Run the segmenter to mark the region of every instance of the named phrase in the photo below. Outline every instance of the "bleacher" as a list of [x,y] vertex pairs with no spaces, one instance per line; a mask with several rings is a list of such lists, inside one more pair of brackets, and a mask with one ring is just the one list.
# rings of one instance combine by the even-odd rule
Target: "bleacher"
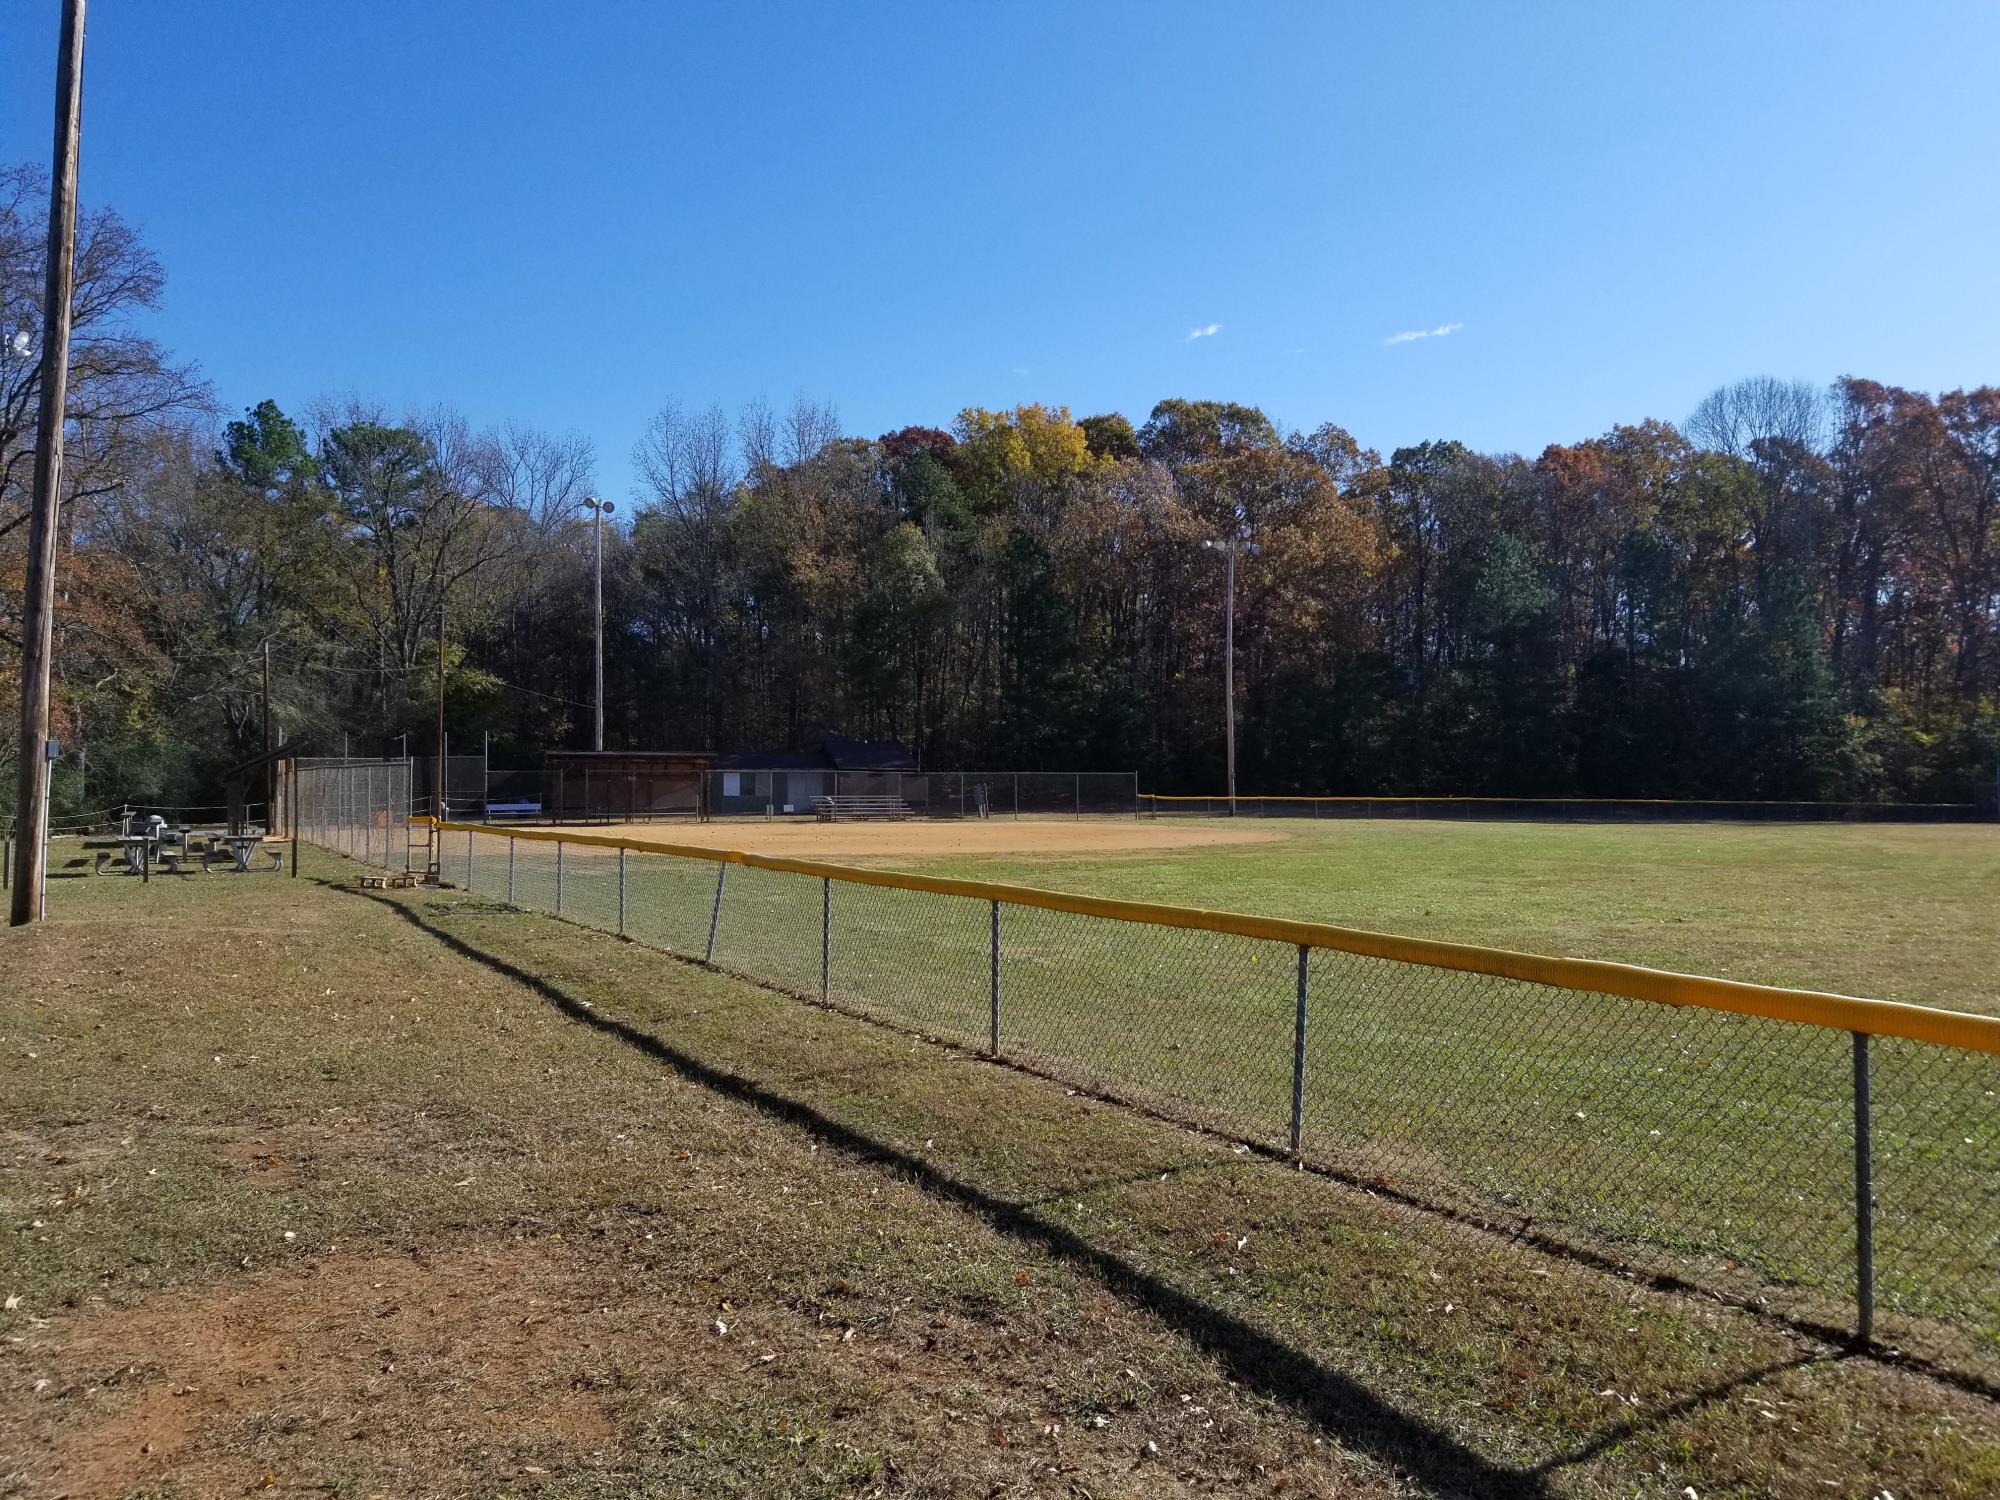
[[914,816],[914,809],[902,797],[890,795],[825,795],[812,798],[813,810],[818,820],[828,822],[845,819],[905,820]]

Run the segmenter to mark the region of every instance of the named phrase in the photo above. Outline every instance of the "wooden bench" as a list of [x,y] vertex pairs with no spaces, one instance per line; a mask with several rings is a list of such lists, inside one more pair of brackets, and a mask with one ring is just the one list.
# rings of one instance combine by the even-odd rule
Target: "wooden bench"
[[813,810],[819,821],[834,821],[838,819],[875,819],[906,820],[916,815],[910,805],[899,796],[817,796],[812,799]]

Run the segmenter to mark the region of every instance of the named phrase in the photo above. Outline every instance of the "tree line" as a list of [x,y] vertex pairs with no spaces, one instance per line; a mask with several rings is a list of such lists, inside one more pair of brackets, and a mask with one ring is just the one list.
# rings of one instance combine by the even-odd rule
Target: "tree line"
[[[1759,378],[1723,387],[1677,424],[1651,418],[1526,458],[1437,439],[1380,456],[1337,425],[1285,432],[1253,405],[1169,397],[1140,421],[1032,404],[862,438],[844,433],[832,405],[660,410],[634,450],[640,488],[603,535],[607,745],[670,749],[785,749],[821,727],[905,742],[928,768],[1137,770],[1147,789],[1212,792],[1222,784],[1224,563],[1212,543],[1240,537],[1236,621],[1240,785],[1247,791],[1965,801],[1986,795],[2000,747],[2000,388],[1923,393],[1847,377],[1826,388]],[[261,747],[261,664],[272,653],[275,710],[290,739],[320,753],[429,752],[441,610],[450,727],[461,744],[491,733],[498,764],[590,742],[593,452],[587,442],[522,425],[480,431],[446,407],[395,413],[352,399],[287,412],[269,400],[226,422],[200,373],[144,333],[165,275],[131,227],[100,209],[81,224],[56,644],[59,811],[125,798],[212,803],[222,768]],[[0,173],[0,692],[17,713],[20,605],[38,379],[43,178],[24,167]]]

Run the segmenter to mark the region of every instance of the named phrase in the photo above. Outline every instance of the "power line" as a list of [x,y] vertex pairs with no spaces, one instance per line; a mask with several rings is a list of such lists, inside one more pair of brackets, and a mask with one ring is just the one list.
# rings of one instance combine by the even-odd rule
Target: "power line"
[[[296,669],[339,675],[364,677],[407,676],[430,668],[431,664],[398,666],[354,667],[290,656],[280,647],[276,658],[281,664]],[[531,688],[503,679],[483,668],[477,670],[495,686],[524,695],[589,710],[593,705],[588,702]],[[201,654],[213,656],[235,656],[239,653],[218,650]],[[191,663],[176,661],[175,665],[187,665]]]

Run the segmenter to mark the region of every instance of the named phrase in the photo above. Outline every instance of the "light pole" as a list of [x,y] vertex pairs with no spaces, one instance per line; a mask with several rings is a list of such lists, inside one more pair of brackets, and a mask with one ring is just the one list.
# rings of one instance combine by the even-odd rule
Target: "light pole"
[[602,752],[604,747],[603,616],[602,581],[602,529],[604,517],[615,510],[614,503],[593,497],[585,498],[584,505],[593,512],[594,522],[594,722],[593,749]]
[[1203,550],[1221,550],[1225,556],[1226,596],[1225,611],[1225,718],[1227,792],[1231,818],[1236,815],[1235,698],[1234,689],[1234,602],[1237,554],[1240,548],[1254,556],[1261,550],[1249,537],[1247,529],[1240,527],[1222,540],[1203,540]]

